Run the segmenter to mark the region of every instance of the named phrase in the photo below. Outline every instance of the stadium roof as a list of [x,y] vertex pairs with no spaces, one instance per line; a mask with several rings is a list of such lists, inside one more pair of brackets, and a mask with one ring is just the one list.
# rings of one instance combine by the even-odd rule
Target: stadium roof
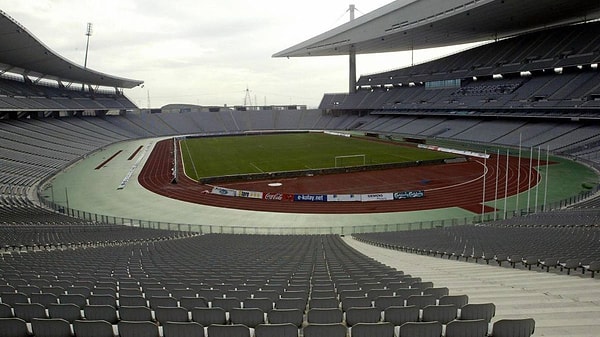
[[594,19],[600,17],[600,1],[596,0],[418,0],[397,0],[338,27],[275,54],[272,57],[324,56],[333,55],[348,55],[352,47],[357,54],[401,51],[438,47],[502,38],[525,32]]
[[40,41],[24,27],[0,9],[0,73],[7,72],[47,79],[66,82],[72,82],[109,87],[124,88],[131,88],[141,85],[144,81],[123,78],[110,75],[85,68],[68,60],[54,52]]

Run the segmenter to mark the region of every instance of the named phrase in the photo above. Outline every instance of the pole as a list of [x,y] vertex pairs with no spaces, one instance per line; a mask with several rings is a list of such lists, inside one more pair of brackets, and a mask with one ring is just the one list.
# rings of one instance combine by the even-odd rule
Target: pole
[[515,208],[516,210],[520,209],[519,204],[520,183],[520,174],[521,164],[522,144],[522,133],[520,133],[519,140],[518,162],[518,166],[517,185],[516,197]]
[[500,155],[500,151],[498,148],[497,152],[496,163],[496,172],[495,191],[495,195],[494,206],[495,210],[494,215],[494,220],[497,220],[497,206],[499,179],[499,169]]
[[509,151],[507,148],[506,154],[507,158],[506,159],[506,165],[505,180],[505,184],[504,203],[504,219],[508,218],[507,217],[507,209],[508,189],[508,185],[509,165]]
[[529,213],[530,208],[530,204],[531,184],[531,175],[532,165],[533,151],[533,147],[531,147],[530,150],[530,154],[529,169],[528,174],[529,172],[528,182],[527,201],[527,213]]
[[87,67],[88,54],[90,37],[92,34],[92,27],[93,27],[92,23],[87,23],[86,35],[87,37],[86,47],[84,64],[84,68],[88,68]]
[[544,211],[546,211],[547,199],[548,182],[548,178],[549,158],[549,145],[547,145],[546,156],[546,164],[545,181],[544,200],[543,212]]
[[[535,202],[534,211],[537,212],[538,200],[538,194],[540,182],[539,178],[536,178],[536,185],[535,198]],[[541,150],[541,146],[538,146],[538,151],[537,164],[538,169],[540,165]]]
[[70,210],[69,204],[68,191],[66,186],[65,188],[65,196],[66,200],[67,214],[69,214],[69,208]]
[[[349,93],[351,94],[356,92],[356,51],[354,46],[350,46],[349,55]],[[349,8],[350,16],[350,21],[353,21],[355,18],[355,5],[351,3]]]
[[484,156],[483,175],[483,184],[482,201],[481,218],[481,222],[484,222],[485,204],[486,181],[487,169],[487,155],[485,158]]

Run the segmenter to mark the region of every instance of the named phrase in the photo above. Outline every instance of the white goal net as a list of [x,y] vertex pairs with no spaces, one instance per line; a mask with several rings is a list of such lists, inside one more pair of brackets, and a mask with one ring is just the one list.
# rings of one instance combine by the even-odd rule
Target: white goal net
[[356,155],[347,155],[335,156],[335,167],[337,168],[344,167],[361,166],[365,166],[366,164],[366,155],[364,154],[358,154]]

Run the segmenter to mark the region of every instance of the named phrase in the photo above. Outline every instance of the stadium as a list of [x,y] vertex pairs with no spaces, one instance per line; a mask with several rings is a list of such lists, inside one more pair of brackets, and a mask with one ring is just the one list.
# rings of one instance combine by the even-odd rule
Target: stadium
[[[58,55],[8,14],[0,10],[0,336],[245,336],[345,337],[464,336],[594,336],[598,330],[600,292],[595,275],[600,269],[600,124],[599,1],[524,1],[492,0],[466,1],[398,0],[273,55],[287,58],[344,55],[349,57],[348,93],[325,93],[317,110],[298,105],[283,106],[140,109],[125,93],[145,82],[95,71]],[[477,46],[436,60],[397,69],[356,76],[356,55],[423,49],[480,42]]]

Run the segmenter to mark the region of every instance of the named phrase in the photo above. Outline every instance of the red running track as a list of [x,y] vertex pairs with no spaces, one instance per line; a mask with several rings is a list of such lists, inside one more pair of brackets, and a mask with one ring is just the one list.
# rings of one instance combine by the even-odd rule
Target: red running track
[[[529,185],[529,172],[531,172],[531,188],[536,185],[541,177],[536,170],[530,170],[529,160],[521,160],[519,181],[517,181],[519,164],[517,157],[509,157],[507,174],[507,157],[494,155],[486,161],[482,159],[471,159],[463,163],[448,164],[343,174],[245,182],[223,183],[218,186],[235,189],[277,193],[302,194],[355,194],[393,192],[416,190],[425,190],[425,198],[388,201],[360,202],[332,202],[326,203],[275,201],[223,196],[205,193],[213,188],[192,180],[180,173],[178,184],[171,184],[171,171],[173,159],[173,144],[171,139],[157,142],[138,178],[139,183],[145,188],[163,196],[183,201],[219,207],[249,210],[291,213],[345,214],[394,212],[427,210],[451,207],[459,207],[475,213],[481,213],[484,183],[484,161],[487,167],[485,178],[485,201],[493,201],[496,197],[496,184],[498,183],[497,200],[527,190]],[[271,187],[267,185],[273,182],[283,183],[281,187]],[[488,212],[494,211],[493,207],[485,206],[483,211]],[[538,165],[537,160],[533,160],[533,167]],[[506,180],[508,185],[505,194]]]

